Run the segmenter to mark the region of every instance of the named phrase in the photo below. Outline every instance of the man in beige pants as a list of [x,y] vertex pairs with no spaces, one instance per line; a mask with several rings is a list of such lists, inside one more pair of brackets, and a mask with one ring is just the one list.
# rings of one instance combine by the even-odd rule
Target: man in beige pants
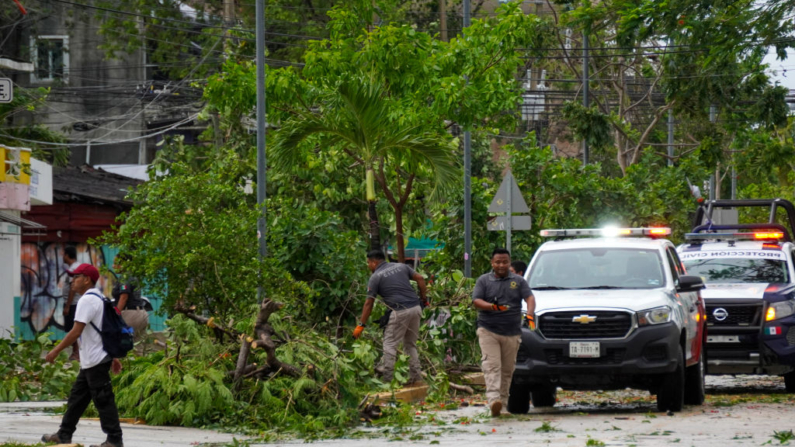
[[517,354],[521,340],[521,301],[525,299],[527,306],[527,319],[532,323],[535,306],[534,298],[526,281],[521,277],[509,271],[511,264],[510,254],[507,249],[497,248],[492,254],[491,264],[493,271],[479,277],[473,291],[473,305],[478,311],[477,330],[482,356],[482,366],[486,387],[487,400],[493,417],[499,416],[503,407],[507,405],[509,390]]
[[[404,351],[409,357],[409,377],[407,385],[417,385],[422,383],[421,367],[416,342],[418,338],[423,306],[428,306],[426,285],[424,278],[410,267],[401,263],[389,263],[382,252],[375,250],[368,253],[367,258],[368,269],[373,273],[368,284],[368,294],[362,313],[360,322],[353,332],[353,337],[358,338],[363,332],[377,296],[381,296],[385,305],[392,311],[385,332],[383,342],[383,357],[380,367],[383,371],[383,379],[388,382],[392,382],[398,347],[402,341]],[[420,298],[411,285],[410,280],[416,281],[420,292]]]

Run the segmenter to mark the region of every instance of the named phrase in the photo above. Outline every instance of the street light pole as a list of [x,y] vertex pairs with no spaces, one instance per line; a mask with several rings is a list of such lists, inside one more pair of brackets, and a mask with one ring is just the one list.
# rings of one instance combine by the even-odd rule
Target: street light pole
[[[471,134],[469,130],[465,130],[464,135],[464,231],[465,235],[464,248],[464,271],[465,277],[472,277],[471,266],[472,235],[471,222]],[[463,0],[463,27],[466,28],[470,26],[471,3],[470,0]]]
[[[257,202],[260,209],[257,226],[257,233],[259,249],[259,259],[261,263],[266,255],[266,170],[266,122],[265,57],[265,7],[264,0],[256,0],[256,56],[257,84],[256,88],[257,98],[256,110],[257,128]],[[258,300],[262,303],[266,298],[265,291],[261,284],[262,276],[260,276],[260,283],[258,287]]]
[[[590,107],[589,88],[589,41],[587,32],[583,30],[583,100],[583,104],[586,109]],[[583,165],[587,165],[589,162],[589,148],[587,139],[583,139]]]

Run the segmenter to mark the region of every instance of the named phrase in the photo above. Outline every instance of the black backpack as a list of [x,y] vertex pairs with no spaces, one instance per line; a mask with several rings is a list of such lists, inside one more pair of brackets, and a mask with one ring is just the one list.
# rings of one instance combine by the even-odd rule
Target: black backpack
[[126,356],[128,352],[134,348],[133,329],[127,325],[121,316],[121,314],[111,301],[105,297],[93,293],[91,294],[103,300],[103,310],[102,329],[97,328],[92,321],[91,326],[100,334],[104,349],[111,358],[122,358]]

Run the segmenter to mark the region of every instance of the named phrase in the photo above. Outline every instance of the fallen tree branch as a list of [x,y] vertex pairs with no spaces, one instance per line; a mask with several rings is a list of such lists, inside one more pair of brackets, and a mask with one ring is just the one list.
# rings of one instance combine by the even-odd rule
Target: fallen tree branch
[[262,302],[255,324],[255,332],[256,338],[252,345],[253,349],[261,347],[266,353],[266,363],[272,370],[279,370],[288,376],[297,377],[301,377],[301,371],[294,366],[280,361],[276,356],[275,352],[276,346],[272,338],[274,331],[272,327],[268,324],[268,320],[271,314],[282,308],[283,304],[267,299]]
[[449,388],[453,389],[453,390],[465,392],[469,394],[474,394],[474,390],[470,387],[465,385],[460,385],[450,382],[449,383]]
[[180,306],[175,307],[175,311],[183,314],[190,319],[202,325],[205,325],[224,333],[233,339],[237,338],[241,334],[233,329],[217,324],[212,316],[209,318],[197,315],[193,312],[194,308],[187,308]]

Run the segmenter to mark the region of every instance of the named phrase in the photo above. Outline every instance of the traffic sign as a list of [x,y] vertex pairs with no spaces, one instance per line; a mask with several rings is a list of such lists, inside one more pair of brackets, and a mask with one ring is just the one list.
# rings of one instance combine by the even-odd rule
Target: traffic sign
[[8,103],[12,102],[13,98],[13,84],[11,79],[7,78],[0,78],[0,103]]
[[[512,216],[511,223],[511,229],[516,231],[529,230],[531,229],[531,216],[527,215],[518,215],[516,216]],[[508,228],[507,222],[508,216],[498,216],[490,221],[487,227],[489,231],[506,231]]]
[[[508,204],[510,201],[511,213],[525,213],[530,211],[515,180],[510,171],[509,171],[504,178],[495,196],[488,209],[489,213],[508,213]],[[511,193],[509,198],[508,192],[511,187]]]

